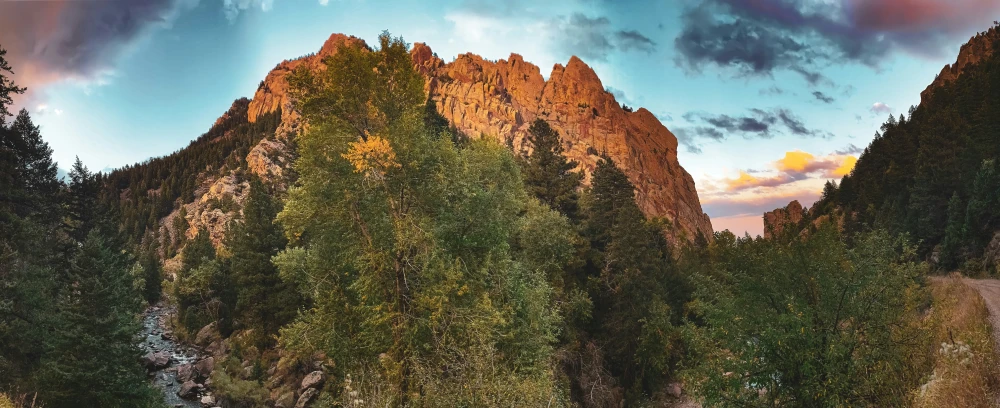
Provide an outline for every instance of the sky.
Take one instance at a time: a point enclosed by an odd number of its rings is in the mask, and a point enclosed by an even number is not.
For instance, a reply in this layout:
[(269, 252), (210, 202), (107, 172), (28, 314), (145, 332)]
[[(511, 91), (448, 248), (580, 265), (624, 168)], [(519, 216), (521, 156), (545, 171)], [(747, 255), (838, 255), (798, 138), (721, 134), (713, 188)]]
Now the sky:
[(120, 0), (0, 1), (0, 45), (14, 70), (13, 81), (29, 90), (15, 99), (15, 107), (28, 109), (64, 169), (78, 156), (92, 169), (110, 169), (174, 152), (202, 134), (238, 97), (251, 97), (262, 79), (278, 62), (317, 51), (331, 33), (347, 33), (373, 43), (383, 30), (429, 46), (446, 61), (468, 51), (497, 60), (518, 52), (548, 75), (553, 65), (576, 55), (595, 69), (605, 87), (626, 105), (650, 109), (679, 139), (679, 161), (695, 180), (703, 207), (716, 229), (756, 235), (763, 233), (762, 213), (798, 200), (806, 207), (818, 198), (825, 182), (845, 176), (888, 115), (905, 114), (944, 65), (954, 62), (960, 46), (1000, 17), (1000, 0), (553, 0), (545, 1), (511, 0), (378, 1), (370, 0)]

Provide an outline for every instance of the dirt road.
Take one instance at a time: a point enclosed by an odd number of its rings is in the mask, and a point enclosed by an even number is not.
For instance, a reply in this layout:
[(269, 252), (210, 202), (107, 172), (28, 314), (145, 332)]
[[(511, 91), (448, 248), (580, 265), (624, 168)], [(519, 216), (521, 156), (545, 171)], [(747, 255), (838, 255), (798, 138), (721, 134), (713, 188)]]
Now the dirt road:
[(990, 315), (990, 322), (993, 329), (993, 336), (996, 344), (1000, 344), (1000, 280), (990, 279), (977, 279), (963, 278), (964, 283), (978, 291), (984, 300)]

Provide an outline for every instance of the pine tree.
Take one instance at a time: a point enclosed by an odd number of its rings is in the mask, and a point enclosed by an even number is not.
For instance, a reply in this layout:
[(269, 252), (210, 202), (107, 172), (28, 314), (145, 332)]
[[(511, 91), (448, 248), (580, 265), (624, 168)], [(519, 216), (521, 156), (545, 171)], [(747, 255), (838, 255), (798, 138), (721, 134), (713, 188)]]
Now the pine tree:
[(143, 296), (148, 304), (152, 305), (157, 303), (161, 299), (162, 285), (162, 268), (159, 259), (159, 240), (154, 231), (150, 231), (145, 237), (141, 245), (139, 259), (144, 275)]
[(544, 203), (571, 219), (576, 219), (578, 210), (578, 196), (577, 191), (580, 186), (582, 174), (572, 171), (579, 165), (574, 161), (568, 160), (565, 156), (559, 135), (547, 122), (541, 119), (536, 119), (529, 128), (527, 139), (533, 149), (527, 157), (523, 172), (523, 177), (529, 191)]
[(72, 284), (65, 287), (59, 295), (54, 329), (46, 340), (47, 349), (39, 379), (44, 386), (40, 390), (47, 407), (151, 407), (160, 405), (158, 392), (151, 388), (138, 361), (141, 353), (134, 336), (141, 330), (137, 317), (141, 308), (140, 299), (132, 290), (131, 279), (128, 268), (131, 263), (128, 255), (123, 252), (120, 245), (103, 237), (97, 228), (88, 233), (73, 261), (69, 274)]
[(275, 220), (281, 206), (258, 177), (254, 176), (250, 182), (250, 189), (243, 208), (242, 218), (230, 224), (225, 243), (232, 255), (229, 261), (230, 269), (237, 288), (236, 318), (238, 323), (237, 328), (251, 329), (255, 342), (261, 347), (269, 346), (280, 327), (291, 321), (296, 315), (300, 301), (295, 290), (280, 279), (276, 266), (269, 260), (285, 247), (287, 241), (281, 227)]
[(77, 156), (69, 174), (70, 182), (68, 190), (68, 196), (66, 226), (69, 235), (75, 242), (82, 243), (98, 221), (98, 215), (96, 211), (97, 203), (98, 184), (94, 174), (90, 172)]
[[(622, 382), (625, 387), (652, 393), (669, 376), (678, 356), (670, 352), (676, 331), (672, 325), (679, 322), (680, 315), (670, 310), (681, 310), (687, 300), (685, 282), (675, 271), (661, 226), (646, 220), (635, 201), (634, 186), (610, 158), (604, 157), (599, 162), (593, 174), (589, 205), (585, 209), (585, 235), (591, 242), (592, 252), (589, 259), (593, 282), (598, 284), (590, 288), (595, 301), (594, 312), (595, 329), (593, 334), (605, 351), (609, 368)], [(629, 401), (637, 402), (634, 395)]]
[(961, 247), (965, 240), (966, 235), (964, 227), (965, 215), (963, 210), (964, 203), (956, 191), (954, 192), (948, 204), (947, 215), (947, 224), (944, 237), (942, 242), (939, 267), (949, 270), (957, 266), (960, 260), (960, 255)]
[(5, 58), (7, 51), (0, 46), (0, 128), (6, 123), (6, 117), (12, 115), (7, 108), (13, 104), (12, 95), (25, 92), (25, 88), (17, 86), (9, 76), (13, 74), (13, 70)]

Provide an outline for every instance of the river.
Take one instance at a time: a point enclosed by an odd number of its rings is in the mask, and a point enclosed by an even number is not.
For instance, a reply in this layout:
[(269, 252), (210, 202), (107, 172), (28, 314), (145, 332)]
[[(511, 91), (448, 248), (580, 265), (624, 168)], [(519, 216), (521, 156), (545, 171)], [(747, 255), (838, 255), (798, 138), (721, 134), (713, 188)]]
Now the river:
[(181, 385), (177, 380), (176, 368), (180, 365), (196, 362), (199, 358), (198, 352), (193, 348), (177, 343), (175, 338), (167, 327), (167, 322), (170, 316), (174, 314), (174, 307), (158, 304), (148, 308), (144, 314), (143, 325), (143, 340), (142, 347), (145, 352), (167, 352), (170, 356), (170, 364), (165, 368), (154, 371), (150, 374), (155, 386), (163, 390), (165, 403), (170, 407), (182, 407), (201, 408), (200, 402), (181, 399), (177, 394)]

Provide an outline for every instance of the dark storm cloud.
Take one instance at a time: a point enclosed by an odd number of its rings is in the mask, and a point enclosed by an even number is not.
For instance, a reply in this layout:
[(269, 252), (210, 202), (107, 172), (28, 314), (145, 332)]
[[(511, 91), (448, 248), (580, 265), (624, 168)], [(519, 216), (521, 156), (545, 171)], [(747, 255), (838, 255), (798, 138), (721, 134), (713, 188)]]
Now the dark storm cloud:
[(656, 43), (648, 37), (634, 30), (616, 30), (607, 17), (589, 17), (581, 13), (575, 13), (567, 17), (558, 18), (556, 44), (559, 49), (586, 60), (606, 61), (611, 52), (620, 51), (624, 52), (635, 50), (650, 53), (656, 51)]
[(811, 85), (829, 81), (817, 72), (828, 64), (854, 62), (876, 67), (896, 48), (923, 55), (940, 55), (946, 44), (988, 26), (995, 11), (1000, 10), (1000, 2), (992, 0), (793, 0), (702, 0), (688, 5), (682, 16), (683, 29), (674, 42), (679, 53), (677, 64), (695, 71), (709, 65), (735, 67), (741, 75), (770, 75), (775, 69), (788, 70), (801, 74)]
[(700, 153), (701, 148), (700, 141), (723, 141), (733, 134), (747, 139), (770, 139), (778, 135), (789, 135), (805, 138), (811, 138), (815, 137), (828, 138), (832, 137), (831, 133), (825, 131), (809, 128), (790, 110), (783, 108), (774, 108), (769, 110), (757, 109), (748, 109), (749, 114), (735, 116), (724, 114), (711, 114), (704, 112), (689, 112), (683, 115), (683, 119), (694, 126), (680, 127), (675, 131), (680, 143), (688, 146), (690, 152)]
[(152, 27), (165, 24), (170, 20), (178, 5), (177, 0), (108, 0), (104, 1), (29, 1), (0, 2), (0, 44), (8, 50), (7, 58), (15, 68), (15, 79), (18, 83), (31, 89), (57, 80), (70, 79), (85, 81), (94, 80), (113, 68), (112, 63), (120, 53)]
[(814, 91), (812, 94), (816, 99), (822, 102), (829, 104), (833, 103), (835, 100), (834, 98), (827, 95), (822, 92), (818, 91)]

